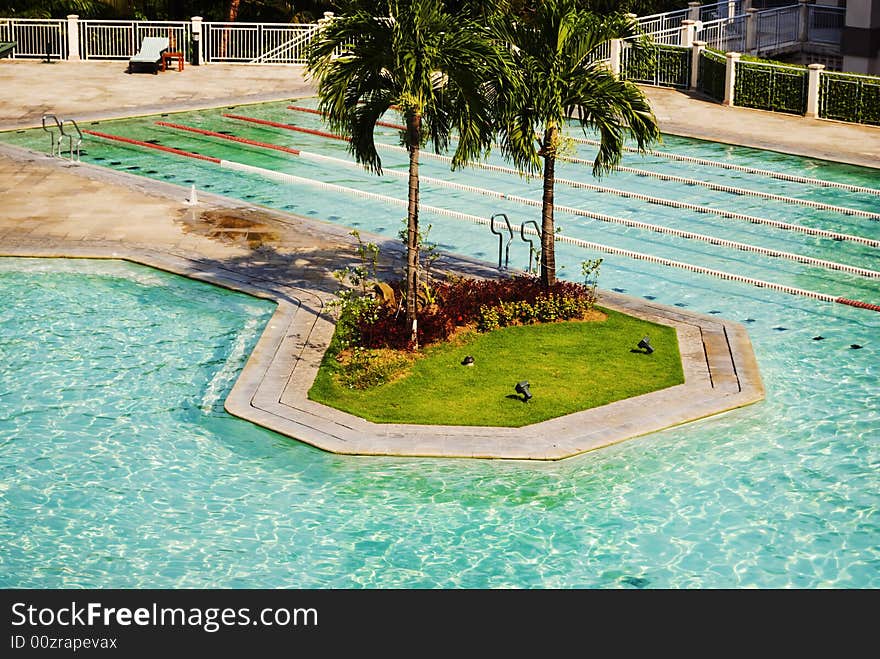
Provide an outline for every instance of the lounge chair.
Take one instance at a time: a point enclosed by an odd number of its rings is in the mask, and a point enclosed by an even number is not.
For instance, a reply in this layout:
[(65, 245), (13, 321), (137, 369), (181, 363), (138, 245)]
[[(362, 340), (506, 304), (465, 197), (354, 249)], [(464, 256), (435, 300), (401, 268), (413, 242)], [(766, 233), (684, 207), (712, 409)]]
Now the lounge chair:
[(169, 39), (165, 37), (145, 37), (142, 42), (140, 49), (134, 56), (130, 58), (128, 68), (128, 73), (132, 73), (135, 69), (142, 68), (150, 70), (156, 75), (161, 67), (162, 53), (169, 49)]
[(11, 56), (16, 45), (16, 42), (0, 42), (0, 58), (7, 57), (11, 57)]

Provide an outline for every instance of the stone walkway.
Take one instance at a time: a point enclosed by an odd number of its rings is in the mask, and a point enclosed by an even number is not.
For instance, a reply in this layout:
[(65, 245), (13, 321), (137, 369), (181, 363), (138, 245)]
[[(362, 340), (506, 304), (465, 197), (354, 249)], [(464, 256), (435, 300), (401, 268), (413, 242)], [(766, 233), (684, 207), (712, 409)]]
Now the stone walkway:
[(808, 118), (787, 114), (736, 107), (726, 107), (697, 96), (666, 88), (643, 87), (653, 107), (662, 131), (671, 134), (763, 149), (875, 168), (880, 168), (880, 127)]
[[(312, 403), (305, 395), (332, 329), (323, 307), (337, 286), (331, 272), (355, 261), (354, 241), (345, 228), (202, 193), (197, 207), (184, 204), (188, 192), (180, 187), (84, 164), (76, 166), (11, 147), (0, 147), (0, 253), (8, 255), (122, 257), (274, 299), (280, 305), (227, 402), (229, 410), (309, 443), (343, 453), (556, 459), (759, 400), (764, 392), (745, 329), (738, 325), (605, 292), (600, 303), (677, 326), (682, 353), (687, 357), (685, 385), (521, 429), (377, 425)], [(0, 127), (36, 126), (45, 110), (82, 120), (298, 97), (311, 91), (296, 68), (211, 65), (153, 75), (126, 75), (118, 62), (44, 63), (0, 60)], [(665, 131), (875, 166), (880, 148), (880, 130), (780, 115), (768, 122), (767, 113), (717, 106), (668, 90), (647, 90)], [(487, 264), (445, 255), (440, 267), (449, 271), (490, 275), (495, 271)], [(399, 265), (400, 245), (381, 237), (369, 237), (382, 245), (383, 257)]]

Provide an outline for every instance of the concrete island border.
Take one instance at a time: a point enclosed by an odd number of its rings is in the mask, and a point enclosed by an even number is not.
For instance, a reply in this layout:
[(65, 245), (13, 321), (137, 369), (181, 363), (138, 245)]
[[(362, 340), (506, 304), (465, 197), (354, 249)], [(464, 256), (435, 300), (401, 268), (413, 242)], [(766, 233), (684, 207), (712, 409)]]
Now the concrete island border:
[(225, 409), (233, 415), (328, 452), (352, 455), (535, 460), (558, 460), (751, 404), (764, 399), (764, 390), (756, 358), (744, 325), (604, 291), (600, 292), (599, 305), (676, 329), (685, 377), (683, 384), (520, 428), (378, 424), (309, 400), (307, 396), (335, 328), (325, 309), (330, 295), (293, 287), (261, 284), (238, 272), (201, 265), (197, 259), (149, 249), (84, 245), (80, 247), (0, 248), (0, 256), (43, 258), (80, 258), (125, 260), (273, 301), (278, 305), (224, 403)]

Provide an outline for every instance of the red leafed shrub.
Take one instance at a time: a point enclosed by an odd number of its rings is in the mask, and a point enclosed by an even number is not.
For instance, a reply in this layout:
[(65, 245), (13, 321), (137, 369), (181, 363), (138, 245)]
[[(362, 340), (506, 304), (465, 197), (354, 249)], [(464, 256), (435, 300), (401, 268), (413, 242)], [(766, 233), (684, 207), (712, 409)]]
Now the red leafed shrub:
[[(559, 281), (548, 289), (542, 287), (539, 278), (532, 276), (517, 276), (512, 278), (492, 280), (461, 278), (436, 283), (431, 291), (431, 299), (422, 299), (418, 316), (418, 332), (420, 344), (426, 345), (447, 339), (459, 327), (470, 325), (487, 325), (484, 316), (486, 310), (509, 309), (512, 302), (520, 309), (545, 309), (549, 304), (564, 311), (558, 318), (571, 318), (591, 308), (595, 298), (595, 288), (574, 282)], [(388, 305), (380, 307), (371, 314), (366, 314), (355, 320), (355, 328), (363, 348), (409, 348), (411, 331), (405, 324), (405, 315), (401, 307)], [(402, 281), (391, 283), (398, 300), (402, 299)], [(534, 322), (556, 315), (537, 313), (538, 319), (526, 318), (523, 322)]]

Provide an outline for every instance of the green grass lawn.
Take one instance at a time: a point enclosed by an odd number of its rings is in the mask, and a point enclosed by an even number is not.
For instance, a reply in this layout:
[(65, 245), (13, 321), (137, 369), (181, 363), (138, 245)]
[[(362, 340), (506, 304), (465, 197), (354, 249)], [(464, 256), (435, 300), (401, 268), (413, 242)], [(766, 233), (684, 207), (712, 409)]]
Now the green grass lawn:
[[(483, 334), (474, 333), (457, 342), (428, 347), (404, 377), (392, 382), (360, 391), (339, 385), (333, 377), (339, 367), (333, 348), (327, 352), (308, 398), (375, 422), (518, 427), (682, 383), (684, 378), (674, 329), (603, 309), (609, 318), (601, 322), (567, 322), (509, 327)], [(533, 397), (527, 404), (513, 391), (517, 381), (528, 380)], [(632, 351), (646, 334), (656, 351), (650, 355)], [(466, 355), (474, 356), (474, 366), (460, 365)]]

